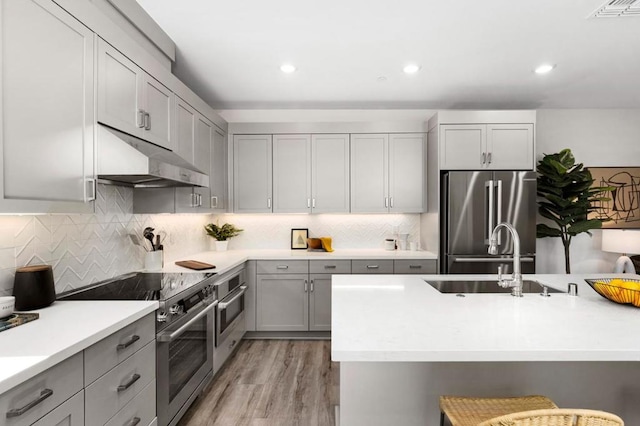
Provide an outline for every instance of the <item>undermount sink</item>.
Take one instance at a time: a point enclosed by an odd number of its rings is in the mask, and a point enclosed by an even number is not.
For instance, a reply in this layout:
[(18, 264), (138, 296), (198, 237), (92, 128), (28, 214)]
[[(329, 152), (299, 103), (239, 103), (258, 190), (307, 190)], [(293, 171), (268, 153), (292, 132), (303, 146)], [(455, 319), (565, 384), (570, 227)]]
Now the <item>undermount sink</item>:
[[(458, 294), (469, 293), (511, 293), (511, 288), (503, 288), (499, 286), (495, 280), (491, 281), (486, 280), (444, 280), (440, 281), (426, 280), (424, 281), (442, 293), (454, 293)], [(562, 291), (546, 286), (536, 281), (528, 280), (523, 280), (523, 293), (542, 293), (545, 286), (549, 293), (562, 293)]]

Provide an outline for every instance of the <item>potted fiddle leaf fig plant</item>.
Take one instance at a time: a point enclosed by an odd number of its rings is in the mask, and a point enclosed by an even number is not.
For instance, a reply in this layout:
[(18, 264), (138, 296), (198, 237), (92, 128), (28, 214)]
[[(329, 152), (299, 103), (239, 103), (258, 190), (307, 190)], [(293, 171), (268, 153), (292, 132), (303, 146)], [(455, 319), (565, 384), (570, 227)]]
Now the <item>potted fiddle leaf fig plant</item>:
[(216, 251), (226, 251), (228, 247), (228, 240), (233, 237), (239, 235), (243, 230), (235, 227), (234, 224), (226, 223), (221, 226), (217, 224), (210, 223), (204, 226), (204, 227), (207, 234), (216, 240), (215, 243)]
[(565, 269), (567, 274), (571, 273), (570, 260), (570, 245), (573, 237), (585, 232), (591, 235), (591, 230), (601, 228), (604, 220), (595, 218), (589, 218), (589, 213), (594, 211), (597, 202), (610, 200), (606, 195), (613, 188), (607, 187), (594, 187), (591, 172), (580, 163), (576, 164), (575, 159), (570, 149), (564, 149), (558, 153), (545, 155), (537, 164), (537, 181), (538, 211), (541, 216), (551, 221), (551, 226), (544, 223), (537, 224), (536, 230), (537, 238), (554, 237), (561, 238), (564, 249), (565, 261)]

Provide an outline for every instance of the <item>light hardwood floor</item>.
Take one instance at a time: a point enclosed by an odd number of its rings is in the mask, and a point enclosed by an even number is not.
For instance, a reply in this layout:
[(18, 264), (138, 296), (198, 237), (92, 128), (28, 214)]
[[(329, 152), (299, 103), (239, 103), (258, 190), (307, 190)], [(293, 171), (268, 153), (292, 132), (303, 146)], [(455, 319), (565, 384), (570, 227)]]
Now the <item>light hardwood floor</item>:
[(243, 340), (236, 354), (227, 364), (213, 382), (195, 402), (178, 424), (180, 426), (335, 426), (335, 407), (338, 403), (338, 364), (331, 362), (331, 342), (327, 340), (306, 341), (296, 340)]

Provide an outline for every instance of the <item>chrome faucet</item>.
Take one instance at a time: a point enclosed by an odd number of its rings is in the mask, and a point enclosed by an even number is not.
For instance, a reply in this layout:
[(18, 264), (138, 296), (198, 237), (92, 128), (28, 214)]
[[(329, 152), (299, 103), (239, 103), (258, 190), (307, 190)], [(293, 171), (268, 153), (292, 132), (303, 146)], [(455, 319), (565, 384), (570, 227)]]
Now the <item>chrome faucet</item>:
[(498, 243), (497, 239), (499, 228), (506, 228), (511, 233), (513, 240), (514, 253), (513, 256), (513, 271), (511, 279), (504, 279), (502, 276), (502, 266), (498, 266), (498, 285), (504, 288), (512, 288), (512, 296), (521, 297), (523, 296), (522, 290), (523, 284), (521, 270), (520, 239), (516, 229), (509, 222), (500, 222), (493, 230), (490, 238), (490, 242), (488, 250), (489, 254), (493, 255), (497, 254), (497, 247)]

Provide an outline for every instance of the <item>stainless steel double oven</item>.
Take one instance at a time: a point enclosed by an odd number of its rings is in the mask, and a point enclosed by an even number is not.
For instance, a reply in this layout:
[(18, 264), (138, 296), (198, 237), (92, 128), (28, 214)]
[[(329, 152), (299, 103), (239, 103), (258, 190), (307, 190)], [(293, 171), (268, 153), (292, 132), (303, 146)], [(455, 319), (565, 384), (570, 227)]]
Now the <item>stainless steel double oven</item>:
[(235, 348), (246, 331), (245, 316), (245, 300), (247, 288), (245, 280), (245, 273), (244, 266), (240, 266), (233, 269), (219, 278), (215, 285), (217, 290), (217, 296), (219, 301), (216, 308), (216, 329), (215, 333), (214, 372), (218, 371)]

